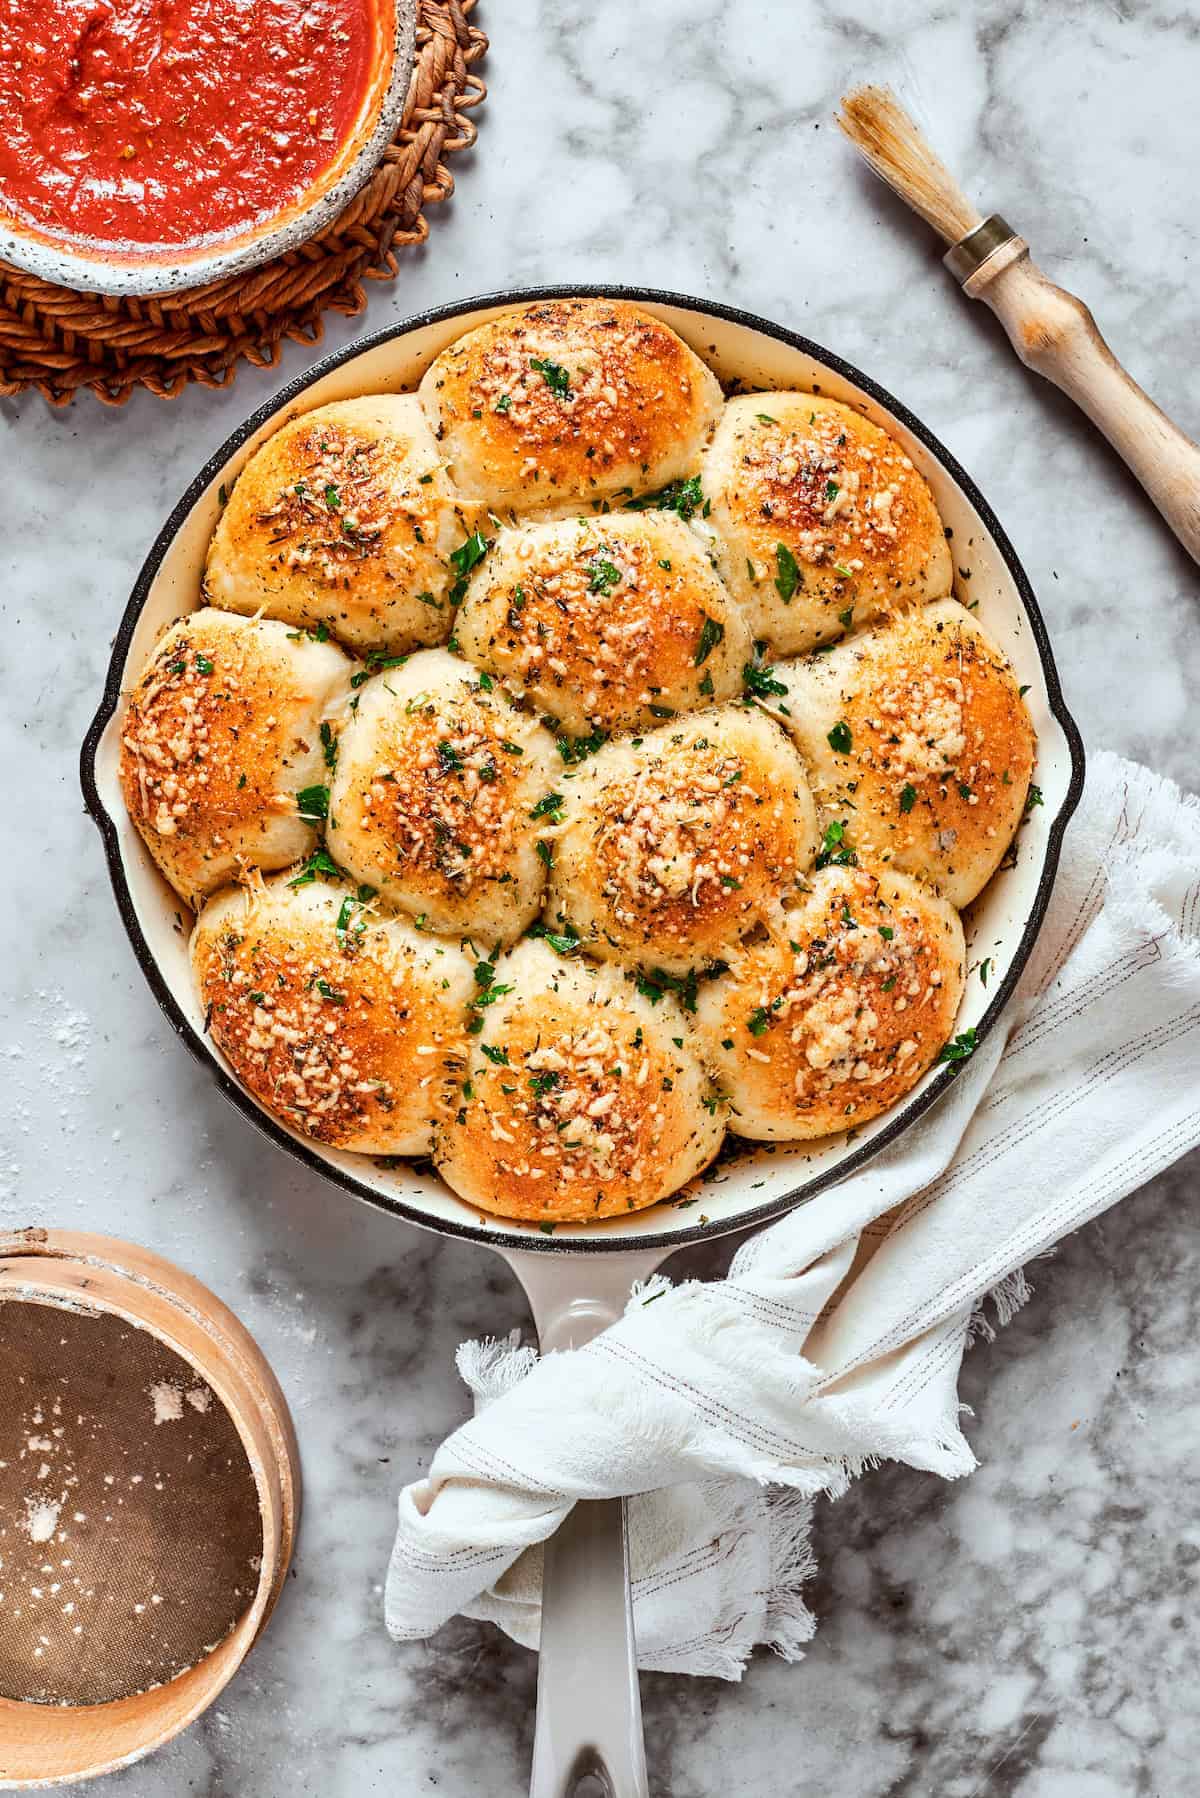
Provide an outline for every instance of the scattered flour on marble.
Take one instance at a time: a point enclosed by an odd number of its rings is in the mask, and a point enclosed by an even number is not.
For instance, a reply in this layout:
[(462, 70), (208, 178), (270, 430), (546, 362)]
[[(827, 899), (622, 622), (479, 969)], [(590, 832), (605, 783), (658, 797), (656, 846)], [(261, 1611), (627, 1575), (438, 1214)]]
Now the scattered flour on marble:
[(72, 1001), (61, 987), (36, 989), (32, 995), (22, 1038), (0, 1044), (0, 1054), (7, 1065), (3, 1160), (0, 1164), (0, 1216), (8, 1215), (23, 1203), (19, 1136), (37, 1142), (45, 1116), (54, 1118), (59, 1136), (74, 1138), (86, 1113), (93, 1059), (93, 1024), (87, 1013)]

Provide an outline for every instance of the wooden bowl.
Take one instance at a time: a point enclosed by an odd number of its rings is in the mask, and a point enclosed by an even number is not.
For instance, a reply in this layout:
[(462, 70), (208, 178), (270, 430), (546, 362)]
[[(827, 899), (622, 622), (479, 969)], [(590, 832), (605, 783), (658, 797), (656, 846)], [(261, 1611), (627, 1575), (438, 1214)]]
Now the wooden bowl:
[(98, 1234), (28, 1230), (0, 1235), (0, 1301), (58, 1305), (77, 1313), (108, 1314), (149, 1333), (186, 1362), (225, 1408), (244, 1447), (257, 1490), (262, 1523), (261, 1567), (253, 1600), (230, 1634), (206, 1657), (168, 1683), (106, 1703), (61, 1705), (0, 1698), (0, 1790), (25, 1790), (96, 1776), (127, 1765), (171, 1740), (215, 1700), (255, 1644), (281, 1592), (291, 1558), (300, 1502), (300, 1470), (294, 1431), (283, 1394), (258, 1346), (230, 1311), (200, 1282), (148, 1251)]

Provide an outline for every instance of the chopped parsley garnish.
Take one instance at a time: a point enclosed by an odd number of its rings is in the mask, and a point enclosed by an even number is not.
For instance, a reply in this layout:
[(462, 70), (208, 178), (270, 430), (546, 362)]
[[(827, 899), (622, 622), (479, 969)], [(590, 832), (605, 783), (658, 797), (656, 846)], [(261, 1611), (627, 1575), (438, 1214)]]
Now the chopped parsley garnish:
[(889, 942), (893, 940), (895, 934), (894, 927), (883, 925), (878, 927), (878, 933), (884, 940)]
[(468, 1010), (475, 1013), (468, 1025), (470, 1034), (478, 1034), (483, 1030), (484, 1020), (481, 1014), (488, 1007), (514, 990), (511, 985), (495, 983), (495, 964), (489, 960), (477, 962), (472, 972), (478, 991), (468, 1003)]
[(543, 940), (558, 954), (565, 956), (575, 953), (580, 946), (580, 938), (572, 926), (567, 925), (562, 932), (556, 932), (540, 920), (528, 927), (527, 935)]
[(969, 1059), (976, 1049), (976, 1028), (970, 1027), (943, 1046), (937, 1058), (939, 1064), (957, 1064)]
[(338, 511), (341, 507), (341, 501), (338, 488), (331, 483), (325, 486), (324, 495), (327, 503), (331, 510)]
[(578, 764), (599, 751), (607, 740), (607, 733), (597, 726), (589, 735), (582, 737), (557, 736), (555, 740), (558, 751), (565, 764), (570, 765)]
[(838, 754), (848, 754), (852, 746), (852, 734), (849, 727), (844, 720), (839, 720), (827, 734), (827, 740), (831, 748)]
[(765, 1034), (769, 1025), (769, 1015), (765, 1007), (760, 1005), (753, 1010), (747, 1020), (747, 1028), (752, 1036), (758, 1038)]
[(987, 987), (989, 975), (992, 964), (992, 957), (987, 957), (980, 963), (979, 972), (981, 983), (985, 988)]
[(290, 888), (298, 888), (314, 882), (319, 875), (341, 876), (339, 868), (324, 848), (319, 848), (310, 857), (299, 874), (287, 883)]
[(1044, 805), (1044, 798), (1040, 787), (1035, 784), (1031, 784), (1028, 790), (1025, 807), (1025, 815), (1027, 816), (1037, 807)]
[(347, 896), (343, 899), (335, 926), (336, 935), (342, 940), (344, 946), (347, 933), (350, 929), (356, 910), (360, 913), (358, 921), (353, 927), (355, 936), (362, 936), (366, 929), (366, 921), (361, 915), (361, 909), (366, 900), (374, 896), (374, 889), (369, 887), (359, 887), (357, 897)]
[(364, 667), (353, 675), (350, 683), (352, 688), (359, 689), (374, 673), (402, 666), (409, 660), (408, 655), (386, 655), (379, 651), (368, 651), (364, 659)]
[(522, 756), (524, 752), (523, 748), (519, 745), (509, 740), (501, 740), (500, 747), (505, 753), (515, 756)]
[(545, 1096), (561, 1083), (562, 1076), (557, 1070), (547, 1070), (536, 1073), (529, 1078), (529, 1084), (535, 1095), (539, 1097)]
[(846, 629), (850, 629), (853, 621), (853, 607), (851, 606), (838, 613), (839, 623)]
[(592, 593), (607, 593), (622, 580), (621, 572), (612, 561), (601, 556), (591, 563), (589, 571), (588, 591)]
[[(845, 580), (853, 579), (852, 570), (844, 564), (836, 563), (832, 565), (836, 575)], [(848, 629), (852, 615), (852, 607), (843, 612), (839, 613), (839, 620)]]
[(318, 977), (315, 983), (317, 990), (326, 1000), (338, 1005), (344, 1005), (346, 1001), (345, 995), (334, 988), (323, 978)]
[(775, 678), (775, 671), (773, 667), (754, 662), (744, 664), (742, 672), (744, 690), (753, 697), (764, 698), (775, 696), (786, 696), (788, 689), (784, 683)]
[(800, 582), (800, 571), (795, 557), (790, 549), (783, 543), (777, 543), (776, 549), (777, 572), (774, 585), (784, 604), (790, 603)]
[(494, 411), (498, 414), (505, 414), (510, 410), (512, 402), (510, 393), (503, 393), (495, 404)]
[(910, 783), (906, 783), (900, 792), (899, 806), (902, 813), (906, 814), (912, 812), (917, 799), (917, 791)]
[(442, 772), (451, 773), (457, 773), (462, 771), (464, 765), (462, 756), (452, 743), (443, 739), (437, 743), (437, 754), (439, 767)]
[(856, 866), (858, 860), (856, 852), (845, 840), (845, 821), (832, 820), (825, 829), (821, 849), (816, 858), (815, 866), (818, 870), (830, 865), (847, 866)]
[(831, 479), (826, 481), (825, 494), (826, 501), (831, 501), (837, 497), (839, 490), (838, 483)]
[(530, 811), (529, 816), (534, 820), (546, 817), (554, 824), (561, 822), (562, 817), (563, 795), (557, 792), (550, 792), (542, 797)]
[(553, 849), (551, 844), (543, 838), (539, 838), (535, 844), (535, 849), (539, 858), (548, 869), (553, 863)]
[(703, 507), (707, 516), (707, 503), (703, 498), (699, 476), (695, 475), (686, 480), (673, 483), (656, 493), (629, 500), (626, 509), (637, 511), (655, 509), (675, 511), (684, 521), (690, 520)]
[(481, 1051), (488, 1060), (495, 1065), (510, 1066), (508, 1053), (506, 1049), (486, 1044), (480, 1044)]
[(214, 664), (211, 659), (200, 652), (196, 652), (195, 657), (195, 666), (200, 673), (207, 675), (212, 673), (214, 668)]
[(441, 610), (441, 602), (435, 598), (431, 592), (427, 591), (422, 591), (415, 596), (418, 602), (424, 604), (433, 609)]
[(693, 969), (683, 976), (674, 975), (660, 968), (652, 968), (636, 976), (636, 990), (653, 1004), (657, 1004), (667, 992), (676, 996), (687, 1012), (695, 1012), (700, 978), (710, 978), (727, 971), (728, 964), (722, 961), (712, 961), (699, 971)]
[(465, 595), (470, 574), (487, 553), (488, 543), (480, 531), (476, 530), (456, 549), (451, 551), (449, 559), (458, 577), (452, 587), (448, 597), (451, 605), (457, 606)]
[(757, 420), (762, 423), (770, 425), (777, 425), (778, 421), (769, 414), (759, 412), (756, 416)]
[(570, 378), (567, 369), (549, 359), (532, 358), (530, 366), (542, 375), (547, 385), (558, 398), (565, 399), (570, 396)]
[(326, 767), (332, 771), (336, 765), (338, 746), (331, 724), (327, 721), (323, 721), (320, 726), (320, 738)]
[(323, 821), (328, 817), (329, 797), (329, 788), (324, 785), (313, 785), (297, 792), (296, 797), (298, 811), (301, 817), (311, 821)]
[(718, 646), (725, 636), (725, 626), (705, 613), (705, 615), (694, 657), (694, 666), (699, 667), (706, 661), (714, 648)]

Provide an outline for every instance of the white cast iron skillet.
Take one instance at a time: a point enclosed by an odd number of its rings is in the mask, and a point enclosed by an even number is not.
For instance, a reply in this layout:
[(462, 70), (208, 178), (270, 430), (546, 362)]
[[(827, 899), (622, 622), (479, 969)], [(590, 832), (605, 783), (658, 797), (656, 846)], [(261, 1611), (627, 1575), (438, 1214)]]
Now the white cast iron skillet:
[[(459, 334), (516, 304), (577, 293), (557, 287), (494, 295), (423, 314), (323, 360), (250, 418), (201, 470), (167, 521), (138, 578), (115, 640), (104, 697), (83, 746), (81, 772), (86, 804), (102, 833), (117, 902), (139, 963), (173, 1027), (235, 1105), (277, 1144), (351, 1193), (422, 1227), (488, 1244), (503, 1254), (527, 1289), (543, 1350), (579, 1345), (619, 1315), (633, 1280), (645, 1277), (668, 1253), (700, 1237), (766, 1222), (802, 1200), (837, 1204), (836, 1192), (819, 1198), (920, 1117), (954, 1077), (952, 1067), (933, 1068), (901, 1105), (856, 1131), (805, 1147), (758, 1150), (733, 1146), (680, 1198), (632, 1216), (543, 1232), (480, 1213), (453, 1195), (431, 1172), (406, 1164), (387, 1165), (311, 1143), (269, 1116), (238, 1084), (209, 1040), (192, 987), (178, 901), (158, 874), (123, 806), (117, 773), (123, 698), (164, 627), (198, 605), (205, 550), (219, 514), (221, 486), (230, 484), (255, 448), (286, 420), (321, 403), (365, 393), (413, 389), (428, 363)], [(970, 965), (989, 955), (995, 972), (988, 986), (969, 980), (958, 1026), (985, 1035), (1003, 1008), (1030, 953), (1048, 900), (1065, 827), (1082, 790), (1083, 754), (1078, 731), (1065, 706), (1046, 632), (1032, 589), (1010, 543), (975, 484), (918, 419), (865, 375), (806, 339), (740, 311), (668, 293), (611, 287), (591, 291), (641, 304), (672, 327), (729, 382), (817, 391), (853, 405), (895, 435), (930, 482), (952, 542), (958, 592), (1012, 659), (1040, 738), (1036, 776), (1045, 800), (1020, 831), (1015, 863), (999, 872), (965, 917)], [(632, 1644), (622, 1503), (580, 1504), (547, 1550), (533, 1784), (534, 1798), (562, 1798), (580, 1786), (624, 1798), (646, 1793), (637, 1680)]]

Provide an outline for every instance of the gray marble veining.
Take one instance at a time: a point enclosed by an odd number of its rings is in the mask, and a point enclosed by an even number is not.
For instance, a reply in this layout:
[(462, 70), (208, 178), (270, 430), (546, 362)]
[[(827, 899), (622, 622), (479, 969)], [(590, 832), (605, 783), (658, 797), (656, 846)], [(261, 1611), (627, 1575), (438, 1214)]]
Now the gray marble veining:
[[(920, 414), (979, 479), (1026, 562), (1054, 633), (1067, 693), (1085, 734), (1200, 785), (1192, 696), (1200, 689), (1200, 580), (1122, 469), (1058, 396), (1017, 365), (992, 320), (953, 289), (927, 233), (858, 168), (830, 122), (837, 94), (854, 77), (895, 80), (978, 195), (1023, 228), (1047, 269), (1086, 296), (1127, 365), (1192, 433), (1200, 432), (1195, 171), (1200, 164), (1200, 29), (1187, 8), (1064, 0), (1045, 5), (709, 0), (509, 0), (484, 15), (494, 40), (478, 155), (455, 163), (458, 193), (392, 287), (373, 288), (367, 319), (331, 324), (332, 345), (428, 304), (515, 283), (628, 279), (724, 299), (788, 322), (865, 367)], [(216, 1709), (168, 1751), (96, 1789), (115, 1798), (518, 1794), (527, 1768), (535, 1662), (485, 1627), (456, 1623), (431, 1644), (396, 1648), (381, 1628), (381, 1590), (396, 1490), (465, 1411), (451, 1356), (462, 1336), (524, 1322), (524, 1304), (505, 1268), (482, 1250), (443, 1243), (356, 1207), (272, 1149), (218, 1097), (172, 1036), (131, 960), (78, 792), (75, 761), (125, 595), (155, 529), (196, 468), (233, 426), (310, 357), (292, 345), (273, 375), (244, 371), (232, 390), (108, 412), (86, 400), (53, 416), (38, 398), (0, 402), (3, 751), (8, 816), (0, 1035), (0, 1221), (102, 1228), (146, 1243), (197, 1271), (245, 1317), (283, 1377), (303, 1442), (308, 1504), (294, 1575), (266, 1639)], [(653, 1789), (665, 1798), (847, 1792), (865, 1798), (1182, 1798), (1196, 1789), (1200, 1718), (1194, 1675), (1200, 1548), (1197, 1496), (1200, 1157), (1192, 1157), (1091, 1227), (1035, 1272), (1036, 1298), (999, 1340), (972, 1352), (962, 1382), (981, 1471), (959, 1486), (885, 1467), (820, 1516), (819, 1634), (802, 1666), (759, 1659), (740, 1687), (654, 1676), (643, 1681)], [(689, 1264), (716, 1271), (728, 1249), (714, 1244)]]

